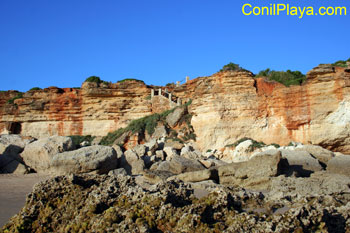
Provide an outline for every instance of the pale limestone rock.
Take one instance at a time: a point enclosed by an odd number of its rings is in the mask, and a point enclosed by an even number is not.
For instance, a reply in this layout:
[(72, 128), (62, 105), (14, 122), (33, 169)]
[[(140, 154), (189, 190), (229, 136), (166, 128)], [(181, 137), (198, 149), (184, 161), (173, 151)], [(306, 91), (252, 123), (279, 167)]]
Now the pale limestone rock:
[(145, 167), (145, 163), (144, 162), (135, 152), (131, 150), (126, 150), (120, 161), (120, 167), (124, 168), (128, 174), (136, 175), (138, 174), (142, 174), (143, 171)]
[(24, 138), (18, 135), (0, 135), (0, 173), (5, 173), (24, 174), (28, 173), (31, 169), (25, 165), (22, 158), (21, 158), (20, 154), (23, 150), (24, 147), (34, 140), (33, 138)]
[(319, 146), (315, 145), (301, 145), (303, 146), (299, 146), (294, 150), (302, 151), (306, 151), (316, 158), (321, 162), (325, 164), (327, 164), (329, 160), (333, 158), (335, 156), (333, 152), (325, 149)]
[(118, 164), (118, 159), (115, 151), (112, 147), (97, 145), (93, 145), (95, 146), (90, 146), (81, 148), (77, 150), (60, 153), (53, 156), (50, 162), (50, 172), (54, 174), (73, 174), (86, 173), (105, 174), (112, 170), (117, 168)]
[(26, 165), (32, 168), (37, 172), (40, 173), (44, 172), (50, 167), (50, 163), (55, 155), (67, 151), (74, 150), (75, 147), (70, 137), (56, 136), (52, 136), (50, 137), (41, 139), (37, 141), (31, 143), (27, 145), (21, 155)]
[(178, 108), (174, 108), (176, 109), (166, 117), (166, 121), (169, 125), (171, 127), (175, 127), (184, 114), (185, 112), (185, 108), (183, 107), (176, 107)]
[(255, 187), (266, 188), (271, 178), (281, 174), (281, 154), (279, 151), (275, 151), (275, 153), (271, 154), (265, 154), (258, 156), (253, 157), (251, 160), (245, 162), (235, 163), (219, 167), (218, 170), (219, 180), (220, 184), (234, 185), (247, 187), (251, 186)]
[(123, 168), (117, 168), (119, 169), (114, 169), (109, 171), (108, 174), (109, 176), (113, 176), (120, 175), (126, 176), (127, 174), (126, 170)]
[(174, 148), (170, 147), (164, 147), (163, 151), (165, 152), (166, 156), (166, 160), (170, 160), (174, 157), (178, 156), (178, 154), (176, 150)]
[(156, 158), (163, 161), (165, 160), (165, 155), (163, 151), (164, 150), (158, 150), (154, 153), (156, 153)]
[(205, 169), (205, 168), (201, 163), (196, 160), (187, 159), (183, 157), (178, 156), (174, 156), (170, 161), (165, 161), (160, 163), (157, 168), (156, 170), (161, 171), (168, 171), (173, 173), (174, 174), (179, 174), (185, 172), (196, 171)]
[(174, 176), (168, 178), (167, 181), (171, 181), (172, 180), (177, 179), (181, 180), (185, 182), (198, 182), (212, 179), (217, 180), (218, 178), (217, 174), (217, 170), (212, 170), (206, 169), (204, 170), (189, 172), (182, 173), (178, 175)]
[(327, 171), (331, 173), (333, 173), (345, 175), (350, 177), (350, 155), (338, 155), (340, 156), (336, 156), (328, 161), (327, 166)]
[(280, 150), (283, 158), (287, 159), (289, 166), (289, 168), (290, 172), (286, 172), (287, 174), (291, 173), (296, 172), (297, 176), (305, 177), (310, 176), (311, 173), (318, 171), (322, 171), (324, 169), (323, 168), (317, 159), (313, 157), (306, 151), (301, 151), (283, 150), (284, 149)]

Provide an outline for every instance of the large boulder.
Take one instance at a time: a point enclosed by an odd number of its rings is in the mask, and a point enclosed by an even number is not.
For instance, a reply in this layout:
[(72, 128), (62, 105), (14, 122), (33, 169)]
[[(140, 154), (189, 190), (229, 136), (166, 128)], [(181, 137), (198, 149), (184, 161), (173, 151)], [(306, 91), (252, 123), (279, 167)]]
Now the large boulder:
[(244, 162), (234, 163), (227, 165), (219, 167), (218, 170), (219, 180), (220, 184), (239, 186), (246, 187), (253, 187), (266, 188), (266, 186), (271, 177), (274, 177), (280, 174), (282, 165), (281, 154), (279, 151), (275, 151), (275, 153), (271, 154), (272, 153), (262, 154), (254, 157), (248, 161)]
[(181, 180), (185, 182), (199, 182), (207, 180), (218, 180), (218, 174), (216, 169), (206, 169), (204, 170), (189, 172), (182, 173), (175, 176), (170, 177), (167, 179), (168, 181), (172, 180), (177, 179)]
[(152, 133), (152, 138), (155, 139), (163, 137), (166, 137), (168, 134), (168, 132), (166, 128), (163, 124), (164, 123), (159, 122), (158, 123), (155, 129), (153, 135)]
[(155, 153), (158, 148), (158, 144), (156, 139), (153, 139), (149, 140), (147, 143), (143, 144), (147, 147), (147, 151), (152, 153), (153, 154)]
[(17, 146), (19, 150), (15, 152), (22, 151), (24, 147), (33, 141), (34, 141), (34, 139), (30, 137), (23, 137), (19, 135), (11, 134), (7, 135), (0, 135), (0, 154), (4, 153), (8, 146), (11, 145)]
[(201, 159), (203, 157), (200, 151), (199, 151), (195, 149), (190, 145), (187, 145), (181, 149), (181, 156), (191, 159)]
[(141, 144), (137, 145), (132, 149), (139, 157), (141, 157), (146, 154), (147, 148), (145, 145)]
[(323, 168), (319, 162), (316, 158), (310, 155), (311, 154), (306, 151), (290, 150), (280, 150), (283, 158), (287, 159), (289, 165), (286, 171), (285, 171), (287, 175), (295, 174), (296, 176), (303, 177), (308, 177), (312, 173), (323, 170)]
[(34, 169), (39, 173), (44, 172), (50, 167), (50, 163), (54, 155), (67, 151), (75, 150), (75, 146), (70, 137), (56, 136), (52, 136), (50, 137), (41, 139), (27, 145), (21, 155), (26, 165)]
[(326, 164), (327, 164), (329, 160), (330, 160), (335, 156), (333, 152), (316, 145), (300, 145), (302, 146), (298, 146), (295, 150), (302, 151), (306, 151), (319, 160), (321, 163)]
[(195, 160), (193, 160), (178, 156), (174, 156), (171, 160), (162, 162), (159, 164), (156, 170), (159, 171), (168, 171), (174, 174), (178, 174), (186, 172), (197, 171), (205, 169), (205, 168), (199, 161)]
[(23, 150), (25, 146), (34, 140), (33, 138), (22, 137), (18, 135), (0, 135), (0, 173), (5, 173), (24, 174), (30, 172), (30, 168), (24, 164), (23, 160), (20, 155)]
[(141, 159), (137, 154), (137, 153), (132, 150), (128, 149), (130, 150), (125, 151), (120, 160), (120, 167), (125, 169), (128, 175), (135, 175), (142, 174), (143, 170), (145, 169), (145, 165), (144, 160)]
[(170, 139), (166, 140), (166, 141), (164, 145), (164, 148), (169, 147), (170, 147), (177, 150), (181, 150), (184, 146), (184, 144), (178, 141)]
[(50, 165), (50, 172), (57, 174), (73, 174), (86, 173), (105, 174), (112, 170), (117, 168), (118, 163), (118, 159), (115, 150), (111, 147), (107, 146), (95, 145), (93, 146), (84, 147), (74, 151), (69, 151), (57, 154), (53, 156)]
[(163, 151), (165, 152), (166, 156), (166, 160), (168, 160), (168, 161), (172, 159), (174, 157), (178, 156), (178, 153), (174, 148), (170, 147), (164, 147)]
[(186, 112), (186, 108), (184, 107), (179, 107), (175, 108), (173, 112), (169, 114), (166, 118), (166, 121), (170, 127), (175, 127), (185, 113)]
[(345, 176), (340, 174), (333, 174), (323, 171), (313, 173), (310, 177), (304, 178), (299, 178), (280, 176), (273, 178), (271, 182), (271, 190), (267, 195), (275, 199), (279, 199), (284, 196), (288, 196), (291, 198), (300, 198), (304, 199), (305, 196), (324, 196), (329, 195), (335, 193), (350, 193), (350, 177)]
[(331, 173), (340, 174), (348, 176), (350, 176), (350, 155), (339, 155), (337, 156), (336, 156), (330, 160), (329, 161), (327, 165), (327, 171)]

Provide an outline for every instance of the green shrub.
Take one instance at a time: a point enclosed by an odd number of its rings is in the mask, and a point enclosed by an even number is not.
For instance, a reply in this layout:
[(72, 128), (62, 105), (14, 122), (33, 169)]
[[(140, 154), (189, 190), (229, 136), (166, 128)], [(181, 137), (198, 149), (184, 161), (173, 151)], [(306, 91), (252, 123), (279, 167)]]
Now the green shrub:
[(289, 70), (285, 71), (278, 71), (270, 70), (268, 67), (268, 69), (260, 71), (256, 76), (257, 77), (266, 77), (270, 80), (273, 80), (283, 84), (284, 85), (288, 87), (291, 85), (301, 85), (305, 80), (306, 82), (306, 76), (299, 71), (293, 71)]
[(112, 82), (103, 81), (105, 80), (100, 79), (100, 77), (96, 76), (92, 76), (88, 77), (85, 81), (86, 82), (93, 82), (99, 84), (101, 84), (102, 83), (107, 85), (111, 83)]
[(126, 128), (121, 128), (113, 132), (108, 133), (106, 136), (101, 139), (100, 144), (103, 145), (112, 145), (116, 139), (117, 139), (123, 134), (127, 131)]
[(275, 147), (275, 148), (279, 148), (281, 146), (279, 144), (273, 143), (271, 144), (269, 145), (271, 145)]
[(342, 67), (346, 68), (347, 66), (347, 62), (350, 62), (350, 57), (348, 60), (344, 61), (345, 60), (340, 60), (332, 64), (334, 66), (338, 67)]
[(14, 104), (14, 101), (17, 99), (23, 98), (23, 93), (21, 92), (19, 92), (16, 96), (8, 100), (7, 103), (12, 104)]
[(161, 118), (161, 114), (156, 113), (142, 118), (131, 121), (127, 127), (123, 128), (121, 128), (113, 132), (107, 134), (107, 136), (103, 137), (100, 143), (102, 145), (110, 145), (123, 134), (126, 132), (139, 133), (143, 133), (147, 131), (148, 134), (151, 135), (153, 134), (158, 122)]
[(84, 81), (87, 82), (93, 82), (98, 83), (98, 84), (102, 82), (103, 81), (99, 78), (101, 77), (95, 76), (91, 76), (89, 77)]
[(286, 146), (295, 146), (295, 142), (291, 141), (292, 142), (288, 142), (290, 143)]
[(187, 107), (192, 104), (192, 99), (189, 99), (191, 100), (187, 101), (184, 105)]
[(81, 143), (85, 141), (88, 141), (90, 144), (91, 146), (91, 143), (95, 137), (90, 135), (80, 136), (82, 135), (73, 135), (69, 136), (72, 140), (75, 145), (79, 146), (80, 144)]
[(42, 90), (42, 89), (38, 87), (34, 87), (29, 90), (29, 91)]
[(236, 71), (243, 70), (239, 65), (231, 62), (227, 64), (223, 66), (223, 67), (220, 71), (220, 72), (225, 71)]
[(141, 80), (128, 78), (128, 79), (119, 80), (117, 83), (122, 83), (128, 81), (135, 81), (140, 82), (144, 84), (144, 81)]
[(275, 148), (279, 148), (280, 146), (279, 144), (273, 143), (269, 145), (267, 145), (263, 142), (259, 142), (253, 139), (246, 137), (244, 137), (238, 140), (234, 143), (226, 145), (225, 147), (235, 147), (239, 145), (241, 143), (245, 141), (250, 140), (252, 141), (252, 143), (249, 147), (249, 151), (251, 152), (258, 148), (261, 148), (267, 146), (274, 146)]

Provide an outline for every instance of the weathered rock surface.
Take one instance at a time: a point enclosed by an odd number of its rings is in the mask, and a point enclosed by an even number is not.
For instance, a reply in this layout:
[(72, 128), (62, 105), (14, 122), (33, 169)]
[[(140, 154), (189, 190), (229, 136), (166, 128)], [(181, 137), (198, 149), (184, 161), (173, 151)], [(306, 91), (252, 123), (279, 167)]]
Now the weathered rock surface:
[(177, 179), (181, 180), (185, 182), (197, 182), (209, 180), (214, 180), (218, 181), (218, 173), (216, 169), (207, 169), (205, 170), (204, 170), (189, 172), (182, 173), (178, 175), (170, 177), (167, 179), (168, 181)]
[(306, 151), (316, 158), (322, 163), (327, 164), (329, 160), (333, 158), (334, 157), (334, 153), (319, 146), (315, 145), (303, 145), (297, 147), (296, 150), (299, 150)]
[(169, 114), (166, 118), (166, 122), (168, 123), (170, 127), (175, 127), (185, 113), (186, 108), (182, 107), (179, 107), (175, 108), (173, 112)]
[(335, 189), (327, 195), (307, 195), (298, 198), (289, 194), (287, 189), (278, 196), (249, 191), (242, 189), (226, 188), (209, 184), (198, 186), (205, 189), (192, 188), (192, 184), (188, 184), (173, 181), (149, 186), (150, 190), (144, 189), (136, 183), (134, 178), (127, 176), (115, 176), (75, 175), (56, 177), (36, 185), (32, 193), (28, 195), (24, 208), (5, 225), (1, 231), (15, 232), (18, 228), (25, 232), (143, 232), (318, 232), (328, 232), (337, 233), (350, 231), (350, 197), (339, 190)]
[(119, 169), (114, 169), (109, 171), (108, 174), (110, 176), (121, 175), (126, 176), (127, 174), (126, 170), (123, 168), (117, 168)]
[(331, 173), (341, 174), (346, 175), (350, 177), (350, 155), (338, 155), (331, 159), (327, 164), (327, 171)]
[(170, 147), (176, 150), (180, 150), (184, 147), (183, 143), (181, 143), (177, 141), (171, 140), (167, 140), (164, 145), (164, 148), (169, 147)]
[(310, 178), (296, 178), (280, 176), (276, 177), (271, 180), (270, 188), (271, 192), (269, 194), (271, 197), (276, 199), (288, 195), (294, 198), (302, 199), (306, 196), (322, 196), (331, 195), (337, 192), (342, 193), (346, 193), (347, 196), (350, 192), (350, 177), (342, 175), (335, 174), (331, 174), (323, 171), (312, 174)]
[(20, 155), (26, 145), (35, 140), (31, 138), (24, 138), (18, 135), (0, 135), (0, 173), (4, 173), (25, 174), (30, 172), (30, 168), (24, 164), (23, 160)]
[(156, 170), (161, 171), (168, 171), (173, 173), (174, 174), (178, 174), (186, 172), (197, 171), (205, 169), (205, 168), (199, 161), (195, 160), (193, 160), (178, 156), (174, 156), (170, 161), (165, 161), (160, 163), (157, 168)]
[(177, 150), (171, 147), (164, 147), (163, 151), (165, 152), (166, 156), (166, 160), (171, 160), (173, 158), (178, 156), (178, 152), (176, 151)]
[(275, 153), (271, 154), (267, 154), (256, 156), (249, 160), (249, 161), (237, 163), (231, 163), (231, 164), (219, 167), (218, 170), (219, 180), (220, 184), (227, 184), (236, 186), (255, 187), (262, 187), (266, 188), (266, 186), (271, 177), (274, 177), (281, 174), (281, 169), (282, 165), (281, 158), (281, 154), (279, 151), (275, 151)]
[(286, 174), (291, 175), (291, 173), (296, 173), (297, 176), (301, 176), (303, 177), (308, 176), (312, 173), (316, 171), (320, 171), (324, 169), (322, 167), (321, 165), (317, 159), (313, 157), (306, 151), (284, 150), (280, 150), (283, 158), (287, 159), (289, 165), (287, 171), (284, 171)]
[(142, 173), (145, 168), (145, 164), (143, 160), (132, 150), (127, 150), (122, 156), (120, 160), (120, 167), (125, 169), (127, 173), (127, 174), (132, 175), (142, 174)]
[(72, 141), (70, 137), (56, 136), (52, 136), (50, 137), (41, 139), (31, 143), (27, 145), (21, 155), (26, 165), (32, 168), (39, 173), (44, 172), (50, 167), (50, 163), (54, 155), (67, 151), (74, 150), (75, 146)]
[(51, 173), (58, 174), (71, 174), (90, 173), (103, 174), (107, 173), (111, 170), (116, 169), (118, 165), (118, 159), (115, 150), (111, 147), (105, 146), (95, 145), (81, 148), (77, 150), (60, 153), (53, 156), (50, 162), (49, 169)]

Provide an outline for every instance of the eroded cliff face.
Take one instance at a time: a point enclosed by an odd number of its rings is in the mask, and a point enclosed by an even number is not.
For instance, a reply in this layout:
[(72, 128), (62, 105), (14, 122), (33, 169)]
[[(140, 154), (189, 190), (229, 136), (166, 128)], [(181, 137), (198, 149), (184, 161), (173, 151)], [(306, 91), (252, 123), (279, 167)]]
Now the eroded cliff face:
[(52, 135), (87, 135), (104, 136), (109, 132), (125, 126), (131, 119), (135, 119), (151, 113), (151, 108), (150, 101), (145, 99), (150, 93), (149, 89), (143, 83), (132, 81), (122, 83), (107, 85), (103, 84), (99, 85), (95, 83), (84, 83), (81, 89), (64, 88), (63, 89), (52, 87), (37, 91), (30, 91), (23, 94), (23, 98), (16, 99), (13, 104), (7, 103), (7, 100), (16, 95), (7, 96), (2, 92), (4, 101), (0, 101), (0, 132), (5, 133), (12, 130), (15, 124), (20, 124), (20, 130), (21, 134), (36, 137), (42, 137)]
[[(300, 86), (286, 87), (279, 83), (267, 81), (262, 78), (254, 79), (253, 74), (245, 71), (233, 72), (221, 72), (209, 77), (203, 77), (192, 80), (185, 84), (170, 90), (174, 96), (181, 98), (183, 103), (187, 100), (192, 99), (192, 103), (189, 107), (189, 111), (193, 116), (192, 121), (197, 137), (197, 144), (200, 149), (219, 149), (243, 137), (248, 137), (267, 143), (287, 144), (291, 141), (296, 141), (304, 143), (318, 144), (332, 150), (350, 153), (350, 69), (335, 67), (328, 65), (322, 65), (310, 71), (307, 75), (307, 82)], [(31, 91), (26, 93), (12, 104), (6, 102), (17, 94), (13, 92), (0, 93), (0, 133), (4, 133), (20, 127), (21, 134), (37, 137), (52, 135), (89, 135), (104, 136), (109, 132), (125, 126), (132, 120), (160, 111), (173, 105), (161, 97), (149, 98), (152, 88), (139, 82), (130, 81), (128, 82), (99, 86), (94, 83), (84, 83), (81, 89), (70, 89), (48, 88), (38, 91)]]
[(202, 150), (213, 148), (221, 148), (243, 137), (248, 137), (267, 143), (276, 143), (285, 145), (292, 141), (296, 141), (308, 144), (318, 144), (326, 148), (343, 152), (350, 153), (350, 104), (349, 99), (350, 91), (350, 69), (322, 65), (307, 73), (307, 82), (300, 86), (286, 87), (279, 83), (267, 81), (262, 78), (253, 79), (253, 75), (248, 72), (234, 72), (218, 73), (210, 77), (199, 78), (191, 81), (174, 92), (182, 98), (190, 98), (194, 100), (189, 110), (194, 114), (192, 121), (197, 137), (197, 143)]

